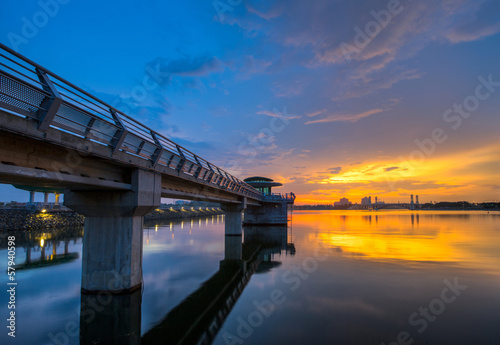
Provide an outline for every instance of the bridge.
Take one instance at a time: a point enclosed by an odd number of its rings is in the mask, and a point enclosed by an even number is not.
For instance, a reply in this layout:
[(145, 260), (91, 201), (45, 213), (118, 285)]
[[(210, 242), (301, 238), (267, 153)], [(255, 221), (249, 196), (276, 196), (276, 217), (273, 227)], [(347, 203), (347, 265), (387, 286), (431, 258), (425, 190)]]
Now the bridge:
[(142, 275), (142, 216), (160, 206), (161, 197), (218, 202), (226, 214), (226, 236), (242, 236), (242, 211), (252, 224), (286, 224), (286, 207), (294, 202), (295, 195), (266, 195), (224, 170), (80, 88), (4, 45), (0, 43), (0, 183), (10, 184), (23, 189), (42, 189), (64, 194), (64, 205), (85, 216), (85, 225), (83, 255), (82, 292), (110, 291), (127, 292), (140, 288)]

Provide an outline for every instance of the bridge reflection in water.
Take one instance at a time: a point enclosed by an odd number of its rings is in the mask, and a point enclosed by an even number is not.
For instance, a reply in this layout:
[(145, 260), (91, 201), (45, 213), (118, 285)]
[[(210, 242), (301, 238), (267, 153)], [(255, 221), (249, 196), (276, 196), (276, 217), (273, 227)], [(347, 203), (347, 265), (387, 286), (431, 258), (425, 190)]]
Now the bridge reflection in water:
[[(52, 266), (71, 262), (79, 258), (79, 252), (70, 252), (69, 246), (71, 243), (76, 244), (83, 236), (83, 226), (74, 228), (60, 228), (52, 230), (42, 231), (33, 230), (27, 231), (16, 231), (7, 233), (10, 235), (14, 235), (16, 239), (16, 244), (18, 248), (24, 248), (25, 256), (24, 260), (16, 264), (16, 271), (26, 270)], [(0, 238), (0, 249), (7, 249), (7, 236), (5, 235)], [(60, 246), (63, 248), (61, 253), (61, 249), (57, 250)]]
[(244, 227), (244, 242), (240, 236), (226, 236), (225, 245), (225, 259), (221, 261), (219, 270), (195, 291), (174, 308), (157, 324), (141, 337), (141, 306), (142, 300), (141, 291), (123, 295), (113, 295), (109, 292), (89, 295), (81, 294), (80, 333), (80, 344), (211, 344), (240, 296), (249, 282), (252, 275), (256, 273), (265, 272), (281, 264), (273, 260), (274, 255), (285, 251), (291, 255), (295, 253), (294, 244), (288, 242), (288, 230), (286, 226), (273, 227)]

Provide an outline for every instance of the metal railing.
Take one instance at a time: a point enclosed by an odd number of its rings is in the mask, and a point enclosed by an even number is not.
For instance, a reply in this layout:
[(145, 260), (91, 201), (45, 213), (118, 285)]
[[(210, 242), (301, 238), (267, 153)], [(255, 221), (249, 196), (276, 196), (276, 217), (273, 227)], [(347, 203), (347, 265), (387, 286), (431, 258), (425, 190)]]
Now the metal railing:
[(121, 152), (150, 161), (154, 171), (165, 167), (177, 171), (180, 177), (189, 178), (204, 184), (245, 196), (262, 199), (264, 195), (243, 181), (195, 154), (108, 104), (0, 43), (0, 107), (20, 116), (25, 116), (38, 122), (38, 129), (44, 132), (52, 128), (89, 140), (93, 143), (110, 147), (113, 154)]
[(296, 197), (294, 193), (288, 193), (284, 194), (278, 193), (271, 193), (273, 194), (265, 195), (265, 198), (264, 196), (265, 201), (270, 201), (287, 202), (291, 202), (293, 203)]

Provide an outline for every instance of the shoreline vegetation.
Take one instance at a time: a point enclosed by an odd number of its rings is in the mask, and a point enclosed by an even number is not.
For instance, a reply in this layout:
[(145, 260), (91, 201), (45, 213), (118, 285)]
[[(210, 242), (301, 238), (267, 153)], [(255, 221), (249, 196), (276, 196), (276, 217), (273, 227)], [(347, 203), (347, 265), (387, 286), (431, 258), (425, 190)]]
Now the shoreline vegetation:
[[(84, 216), (72, 211), (43, 211), (24, 209), (0, 209), (0, 231), (9, 231), (38, 230), (60, 228), (83, 227), (85, 218)], [(210, 216), (223, 214), (223, 211), (218, 207), (212, 207), (200, 206), (192, 207), (188, 205), (184, 207), (175, 207), (156, 209), (144, 217), (144, 223), (148, 223), (160, 220), (174, 220), (179, 219)]]
[[(430, 210), (433, 211), (479, 211), (500, 211), (500, 202), (471, 203), (464, 201), (462, 202), (443, 202), (433, 203), (415, 204), (414, 212), (419, 210), (426, 211)], [(356, 204), (340, 206), (334, 206), (330, 204), (316, 205), (294, 205), (292, 210), (378, 210), (387, 210), (408, 209), (406, 204), (401, 204), (399, 208), (397, 204), (385, 204), (381, 203), (381, 204), (360, 205)]]

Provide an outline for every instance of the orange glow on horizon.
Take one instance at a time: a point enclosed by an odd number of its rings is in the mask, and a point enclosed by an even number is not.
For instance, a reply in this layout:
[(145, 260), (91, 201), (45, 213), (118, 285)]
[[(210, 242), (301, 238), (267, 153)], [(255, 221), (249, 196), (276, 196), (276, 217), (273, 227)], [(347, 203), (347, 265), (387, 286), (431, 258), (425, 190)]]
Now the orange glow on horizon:
[[(299, 180), (282, 176), (274, 177), (278, 181), (283, 182), (287, 191), (293, 191), (297, 196), (296, 205), (311, 204), (331, 204), (343, 197), (347, 197), (352, 203), (360, 203), (361, 199), (366, 196), (378, 197), (380, 201), (391, 203), (402, 202), (409, 202), (410, 194), (419, 195), (421, 203), (433, 201), (464, 201), (477, 202), (496, 201), (500, 200), (500, 188), (496, 182), (499, 178), (500, 164), (500, 150), (498, 144), (446, 156), (430, 156), (421, 162), (397, 160), (381, 160), (362, 163), (351, 167), (343, 168), (337, 174), (325, 173), (304, 172)], [(316, 170), (326, 170), (318, 168), (310, 168)]]

